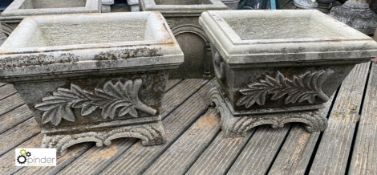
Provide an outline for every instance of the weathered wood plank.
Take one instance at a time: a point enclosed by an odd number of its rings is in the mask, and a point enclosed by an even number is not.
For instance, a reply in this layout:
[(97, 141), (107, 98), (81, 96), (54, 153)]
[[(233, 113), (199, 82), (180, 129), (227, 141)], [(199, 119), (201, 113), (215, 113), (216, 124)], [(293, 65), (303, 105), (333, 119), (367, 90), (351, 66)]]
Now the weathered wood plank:
[(229, 170), (228, 174), (232, 175), (251, 174), (255, 175), (262, 174), (266, 174), (270, 165), (279, 149), (287, 134), (289, 130), (290, 126), (286, 126), (286, 127), (278, 129), (273, 129), (269, 127), (262, 127), (257, 129), (234, 163)]
[(368, 88), (365, 99), (361, 117), (356, 138), (355, 143), (355, 147), (353, 152), (352, 157), (350, 168), (348, 173), (356, 175), (361, 174), (377, 174), (377, 113), (376, 115), (377, 107), (377, 64), (373, 64), (371, 72), (371, 76), (369, 82)]
[(0, 101), (0, 116), (20, 106), (24, 104), (24, 102), (20, 96), (18, 95), (20, 94), (15, 94), (8, 97), (7, 97)]
[[(0, 47), (2, 45), (6, 38), (6, 37), (1, 31), (0, 33)], [(1, 25), (0, 27), (1, 29)]]
[[(62, 161), (66, 164), (70, 164), (68, 168), (61, 170), (66, 166), (60, 166), (53, 168), (42, 168), (38, 167), (28, 168), (27, 171), (22, 171), (18, 174), (43, 174), (47, 172), (55, 174), (55, 172), (62, 171), (61, 173), (78, 173), (84, 169), (90, 174), (97, 171), (100, 171), (115, 159), (132, 145), (136, 140), (126, 140), (115, 141), (110, 147), (104, 148), (98, 148), (94, 147), (86, 152), (76, 160), (75, 158), (73, 162)], [(183, 81), (167, 92), (162, 101), (164, 111), (161, 115), (163, 119), (173, 110), (180, 105), (194, 93), (200, 88), (209, 82), (205, 80), (186, 80)], [(62, 162), (59, 158), (59, 164)]]
[(25, 141), (36, 135), (40, 132), (40, 129), (36, 121), (32, 118), (31, 118), (8, 130), (0, 135), (0, 141), (1, 139), (0, 146), (0, 155), (2, 155), (12, 149), (16, 146)]
[(156, 174), (184, 174), (187, 170), (213, 139), (220, 130), (219, 119), (216, 115), (214, 110), (210, 109), (207, 113), (202, 116), (180, 137), (156, 160), (153, 163), (143, 174), (149, 175)]
[(172, 79), (174, 80), (169, 80), (165, 88), (165, 90), (166, 92), (173, 88), (178, 84), (182, 82), (184, 80), (178, 79)]
[(139, 143), (135, 144), (121, 155), (113, 162), (100, 173), (105, 174), (140, 174), (144, 170), (160, 155), (175, 141), (177, 137), (181, 135), (202, 113), (206, 111), (208, 105), (207, 98), (207, 94), (210, 87), (210, 83), (208, 83), (196, 93), (192, 97), (186, 101), (167, 117), (164, 121), (166, 132), (165, 139), (166, 137), (166, 142), (164, 145), (149, 147), (144, 147)]
[(345, 174), (346, 169), (351, 146), (356, 125), (360, 117), (359, 112), (361, 106), (363, 94), (366, 84), (369, 67), (369, 63), (364, 63), (356, 66), (355, 67), (343, 83), (336, 99), (336, 101), (330, 115), (328, 123), (328, 127), (323, 134), (322, 138), (309, 173), (315, 175), (322, 174)]
[[(5, 154), (0, 157), (0, 174), (4, 175), (7, 174), (11, 174), (17, 171), (23, 167), (16, 167), (14, 157), (15, 159), (15, 153), (14, 149), (12, 149)], [(42, 134), (39, 134), (37, 135), (31, 139), (28, 140), (19, 145), (18, 148), (33, 148), (38, 147), (40, 146), (42, 137), (43, 137)]]
[(10, 129), (24, 121), (32, 117), (32, 113), (27, 106), (28, 105), (23, 105), (11, 111), (0, 116), (0, 134)]
[(0, 100), (1, 100), (11, 95), (16, 93), (17, 92), (13, 86), (14, 85), (9, 84), (5, 84), (5, 85), (0, 87)]
[(191, 175), (195, 175), (200, 174), (205, 175), (209, 174), (216, 175), (220, 175), (224, 174), (229, 168), (236, 158), (239, 153), (253, 134), (255, 130), (251, 130), (246, 137), (232, 138), (224, 138), (223, 133), (224, 132), (220, 132), (220, 133), (210, 145), (190, 168), (186, 174)]
[[(308, 132), (303, 128), (299, 126), (293, 126), (277, 157), (274, 162), (270, 169), (268, 174), (273, 175), (289, 175), (293, 174), (300, 175), (305, 173), (313, 151), (320, 134), (319, 132), (311, 133)], [(329, 101), (325, 104), (325, 108), (323, 110), (324, 114), (322, 115), (326, 116), (329, 114), (331, 105), (334, 101), (334, 94)]]

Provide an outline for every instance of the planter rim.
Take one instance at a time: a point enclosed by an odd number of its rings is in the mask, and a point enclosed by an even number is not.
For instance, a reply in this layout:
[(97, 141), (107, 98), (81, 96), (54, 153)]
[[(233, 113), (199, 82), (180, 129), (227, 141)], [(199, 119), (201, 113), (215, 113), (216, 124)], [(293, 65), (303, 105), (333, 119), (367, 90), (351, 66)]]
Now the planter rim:
[[(206, 33), (209, 39), (216, 47), (226, 63), (230, 65), (247, 66), (247, 64), (258, 64), (271, 63), (278, 64), (286, 62), (312, 62), (321, 61), (325, 62), (342, 61), (346, 62), (349, 61), (367, 61), (372, 57), (377, 56), (377, 43), (368, 36), (316, 10), (276, 10), (272, 11), (258, 10), (248, 10), (244, 11), (236, 10), (228, 10), (226, 11), (209, 11), (202, 13), (199, 22)], [(323, 24), (329, 29), (343, 32), (344, 33), (341, 37), (305, 38), (267, 39), (249, 39), (243, 40), (224, 19), (229, 18), (240, 17), (247, 18), (269, 16), (278, 16), (283, 15), (294, 16), (305, 15)]]
[[(62, 15), (55, 15), (28, 17), (24, 19), (3, 44), (0, 48), (0, 77), (5, 80), (17, 77), (27, 77), (39, 75), (51, 75), (51, 71), (67, 74), (84, 73), (106, 71), (120, 71), (124, 72), (131, 71), (143, 71), (169, 69), (175, 68), (183, 62), (183, 53), (174, 37), (165, 20), (161, 14), (157, 12), (130, 12), (126, 13), (86, 14)], [(24, 47), (26, 42), (34, 32), (33, 26), (37, 27), (39, 23), (46, 24), (55, 23), (60, 21), (64, 24), (66, 21), (71, 22), (77, 20), (92, 20), (106, 21), (113, 18), (113, 23), (130, 19), (136, 20), (141, 19), (150, 21), (148, 26), (153, 30), (153, 38), (146, 40), (142, 40), (106, 43), (84, 44), (53, 46), (29, 47)], [(115, 55), (113, 59), (108, 59), (100, 56), (110, 54)], [(118, 55), (124, 53), (129, 55), (122, 58)]]
[(0, 15), (0, 20), (6, 20), (23, 19), (24, 17), (38, 15), (45, 15), (64, 14), (85, 13), (96, 13), (100, 12), (101, 6), (101, 0), (86, 0), (86, 2), (85, 7), (76, 7), (54, 8), (50, 8), (28, 9), (21, 9), (21, 7), (25, 2), (27, 0), (14, 0)]
[(220, 0), (207, 0), (212, 4), (208, 4), (178, 5), (160, 5), (156, 4), (155, 0), (140, 0), (141, 7), (143, 11), (160, 11), (162, 14), (167, 15), (185, 15), (189, 14), (198, 16), (203, 12), (209, 10), (225, 10), (229, 8)]

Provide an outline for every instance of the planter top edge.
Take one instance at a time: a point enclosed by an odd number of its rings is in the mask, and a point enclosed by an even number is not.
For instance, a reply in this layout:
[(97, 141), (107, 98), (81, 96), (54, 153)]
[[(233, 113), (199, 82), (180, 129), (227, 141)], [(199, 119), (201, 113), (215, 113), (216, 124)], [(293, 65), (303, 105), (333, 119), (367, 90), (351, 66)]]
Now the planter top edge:
[[(165, 20), (159, 12), (136, 12), (132, 13), (94, 14), (43, 16), (25, 18), (0, 48), (0, 77), (16, 77), (43, 74), (47, 74), (52, 72), (64, 72), (68, 73), (77, 72), (91, 72), (100, 70), (118, 70), (124, 68), (131, 70), (139, 71), (146, 67), (145, 71), (152, 70), (170, 69), (175, 67), (183, 62), (183, 53), (174, 37)], [(45, 35), (36, 33), (33, 28), (38, 28), (38, 25), (46, 25), (54, 24), (61, 22), (65, 25), (73, 23), (84, 20), (89, 24), (81, 24), (89, 26), (90, 20), (96, 20), (96, 18), (106, 22), (106, 26), (111, 18), (110, 25), (121, 20), (121, 27), (124, 32), (129, 32), (123, 27), (130, 20), (145, 20), (140, 22), (141, 32), (139, 28), (134, 29), (141, 34), (142, 39), (128, 40), (123, 41), (122, 39), (127, 39), (128, 35), (120, 37), (120, 41), (97, 43), (90, 40), (91, 39), (102, 36), (96, 32), (92, 35), (84, 36), (83, 40), (89, 38), (89, 43), (66, 45), (58, 45), (54, 46), (46, 45), (38, 45), (35, 47), (24, 47), (32, 35)], [(68, 36), (63, 35), (50, 41), (54, 42)], [(90, 30), (96, 31), (98, 27)], [(75, 41), (67, 41), (70, 43), (75, 43)], [(109, 40), (114, 41), (113, 36)], [(107, 33), (102, 34), (107, 37)], [(67, 42), (63, 39), (62, 43)], [(51, 30), (50, 33), (56, 30)], [(79, 26), (74, 29), (82, 27)], [(82, 36), (79, 32), (78, 35)], [(85, 30), (87, 33), (91, 33)]]
[(210, 0), (208, 1), (212, 3), (210, 4), (200, 4), (180, 5), (173, 5), (175, 4), (170, 5), (166, 5), (166, 4), (162, 5), (156, 4), (155, 0), (140, 0), (141, 8), (145, 11), (159, 11), (163, 14), (178, 14), (176, 15), (183, 14), (198, 14), (198, 16), (203, 12), (209, 10), (227, 10), (228, 8), (222, 1), (218, 0)]
[(81, 13), (96, 13), (100, 12), (100, 0), (86, 0), (85, 6), (66, 7), (44, 8), (23, 8), (24, 5), (27, 0), (14, 0), (0, 15), (0, 20), (15, 19), (21, 19), (27, 16), (40, 15), (66, 14)]
[[(359, 58), (364, 60), (370, 57), (377, 56), (377, 43), (369, 37), (358, 31), (316, 10), (287, 10), (265, 11), (261, 10), (245, 11), (239, 11), (229, 10), (227, 11), (212, 11), (204, 12), (201, 16), (199, 22), (203, 28), (210, 40), (217, 48), (228, 64), (253, 63), (281, 62), (292, 61), (335, 60), (343, 60), (348, 58), (352, 59)], [(234, 18), (242, 23), (242, 19), (251, 20), (248, 18), (258, 18), (262, 17), (273, 18), (283, 15), (289, 16), (281, 18), (295, 19), (300, 14), (305, 17), (316, 21), (314, 22), (322, 21), (325, 27), (329, 26), (329, 30), (339, 30), (344, 33), (340, 36), (336, 33), (331, 33), (323, 37), (312, 34), (306, 34), (301, 38), (293, 38), (277, 38), (279, 37), (266, 38), (262, 35), (253, 35), (241, 36), (237, 33), (247, 33), (249, 29), (245, 28), (236, 32), (232, 26), (238, 23), (228, 23), (230, 18)], [(281, 59), (289, 54), (294, 59)], [(251, 31), (256, 30), (254, 25), (248, 26)], [(282, 35), (289, 35), (284, 32), (283, 30)], [(255, 59), (259, 57), (263, 57), (263, 59)], [(286, 26), (278, 26), (283, 28)], [(291, 28), (286, 31), (289, 32)], [(237, 17), (241, 18), (240, 20)]]

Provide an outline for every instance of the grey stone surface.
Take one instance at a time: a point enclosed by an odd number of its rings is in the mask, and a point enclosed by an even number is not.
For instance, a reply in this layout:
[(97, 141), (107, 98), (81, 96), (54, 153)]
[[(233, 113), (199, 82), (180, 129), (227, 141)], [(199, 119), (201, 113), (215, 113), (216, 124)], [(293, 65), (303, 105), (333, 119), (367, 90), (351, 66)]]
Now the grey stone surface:
[(198, 19), (201, 13), (208, 10), (224, 10), (229, 8), (219, 0), (190, 0), (186, 1), (174, 0), (141, 0), (141, 7), (143, 11), (159, 11), (164, 15), (180, 45), (185, 55), (185, 62), (177, 70), (172, 72), (171, 74), (173, 78), (202, 78), (203, 76), (208, 77), (211, 73), (211, 53), (207, 37), (206, 36), (199, 24)]
[(0, 23), (2, 23), (2, 29), (5, 34), (9, 35), (24, 17), (30, 16), (41, 15), (63, 14), (86, 13), (96, 13), (101, 12), (101, 0), (58, 0), (60, 1), (52, 0), (15, 0), (0, 14)]
[[(163, 128), (160, 122), (161, 101), (168, 76), (168, 70), (177, 68), (183, 61), (183, 54), (180, 48), (162, 15), (157, 12), (82, 14), (30, 17), (25, 18), (0, 48), (0, 81), (13, 83), (16, 88), (34, 114), (35, 118), (41, 127), (47, 141), (42, 145), (56, 147), (62, 151), (67, 147), (80, 142), (95, 141), (98, 146), (109, 144), (111, 139), (122, 137), (134, 137), (142, 139), (147, 144), (158, 144), (162, 143)], [(103, 31), (104, 26), (114, 32), (113, 34)]]
[(231, 9), (237, 9), (238, 5), (238, 4), (240, 0), (223, 0), (221, 1)]
[(366, 0), (349, 0), (341, 6), (335, 7), (331, 9), (330, 15), (334, 16), (336, 19), (362, 32), (369, 35), (372, 35), (377, 27), (377, 14), (369, 8), (369, 5)]
[(131, 12), (135, 12), (140, 11), (140, 4), (139, 0), (127, 0), (127, 4), (130, 6), (130, 10)]
[(371, 38), (332, 18), (316, 10), (278, 10), (276, 11), (211, 11), (203, 13), (200, 18), (200, 22), (212, 45), (214, 68), (220, 91), (223, 97), (224, 104), (233, 116), (237, 117), (286, 112), (314, 110), (320, 109), (343, 81), (355, 64), (368, 61), (377, 54), (377, 44)]

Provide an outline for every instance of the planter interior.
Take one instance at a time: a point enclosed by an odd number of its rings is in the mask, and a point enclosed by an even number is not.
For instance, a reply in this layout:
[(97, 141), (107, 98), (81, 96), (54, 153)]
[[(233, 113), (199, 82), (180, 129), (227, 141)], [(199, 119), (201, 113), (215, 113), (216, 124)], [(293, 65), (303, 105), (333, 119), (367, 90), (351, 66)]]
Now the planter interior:
[(65, 0), (60, 2), (55, 0), (25, 0), (21, 6), (20, 9), (33, 9), (52, 8), (61, 8), (78, 7), (85, 7), (86, 5), (87, 0)]
[[(97, 146), (107, 145), (111, 144), (111, 140), (121, 137), (134, 137), (142, 139), (144, 145), (162, 144), (163, 138), (163, 129), (159, 112), (161, 108), (161, 100), (164, 93), (164, 88), (168, 78), (167, 70), (177, 68), (183, 61), (183, 54), (173, 36), (161, 14), (154, 12), (139, 12), (141, 13), (82, 14), (51, 16), (43, 16), (28, 18), (22, 21), (15, 31), (11, 34), (0, 48), (0, 64), (3, 70), (0, 74), (1, 80), (13, 83), (27, 104), (34, 112), (34, 117), (41, 126), (45, 137), (42, 146), (49, 147), (57, 147), (60, 153), (72, 144), (90, 141), (96, 142)], [(102, 30), (105, 26), (114, 32), (109, 33)], [(77, 100), (85, 102), (85, 104), (76, 104)], [(152, 130), (157, 130), (157, 134), (151, 134)], [(139, 137), (145, 133), (149, 137)], [(52, 99), (58, 100), (58, 103), (52, 102)], [(49, 116), (55, 111), (55, 115)]]
[[(355, 64), (369, 61), (373, 57), (377, 55), (377, 45), (371, 38), (316, 10), (294, 10), (256, 11), (214, 11), (204, 12), (200, 18), (200, 22), (212, 45), (214, 65), (216, 76), (219, 83), (219, 92), (212, 93), (212, 97), (217, 105), (224, 106), (230, 111), (225, 114), (233, 117), (223, 117), (226, 123), (234, 123), (234, 117), (249, 117), (260, 120), (260, 124), (272, 124), (280, 127), (286, 122), (312, 121), (308, 123), (310, 132), (325, 129), (325, 122), (318, 123), (315, 121), (324, 121), (322, 117), (311, 118), (303, 113), (301, 117), (294, 118), (284, 117), (284, 113), (313, 110), (320, 109), (330, 98), (351, 70)], [(249, 121), (250, 128), (256, 126), (257, 120), (253, 122)], [(275, 118), (262, 116), (267, 114), (276, 114)], [(225, 126), (226, 130), (232, 126)]]
[(10, 35), (10, 34), (17, 26), (21, 20), (25, 17), (30, 16), (41, 15), (62, 14), (85, 13), (96, 13), (101, 12), (100, 0), (58, 0), (60, 1), (52, 0), (15, 0), (0, 14), (0, 21), (2, 25), (2, 30), (6, 35)]

